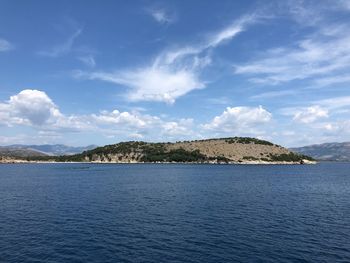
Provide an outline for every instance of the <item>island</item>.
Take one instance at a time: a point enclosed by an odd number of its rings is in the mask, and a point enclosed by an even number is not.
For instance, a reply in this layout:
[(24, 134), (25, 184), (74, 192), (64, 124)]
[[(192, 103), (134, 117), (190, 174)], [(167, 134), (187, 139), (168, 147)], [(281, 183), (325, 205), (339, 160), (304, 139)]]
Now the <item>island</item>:
[(200, 140), (158, 143), (154, 143), (139, 141), (122, 142), (92, 149), (84, 151), (78, 154), (55, 156), (47, 156), (37, 155), (24, 157), (8, 156), (0, 156), (0, 162), (5, 163), (40, 162), (80, 162), (103, 163), (201, 163), (224, 164), (312, 164), (316, 163), (314, 159), (306, 155), (295, 153), (279, 145), (263, 140), (247, 137), (230, 137), (228, 138), (220, 138)]

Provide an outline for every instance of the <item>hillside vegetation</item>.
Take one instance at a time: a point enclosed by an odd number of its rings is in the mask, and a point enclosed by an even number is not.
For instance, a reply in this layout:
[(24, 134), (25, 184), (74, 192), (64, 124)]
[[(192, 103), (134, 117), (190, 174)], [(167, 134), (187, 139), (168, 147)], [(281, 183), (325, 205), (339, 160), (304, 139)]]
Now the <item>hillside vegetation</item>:
[(111, 145), (100, 147), (77, 154), (69, 156), (45, 157), (38, 157), (28, 159), (30, 160), (41, 160), (67, 162), (101, 162), (124, 163), (149, 162), (159, 162), (214, 163), (254, 163), (285, 162), (302, 163), (307, 160), (312, 161), (313, 159), (307, 156), (294, 153), (285, 148), (267, 141), (245, 137), (233, 137), (229, 138), (213, 139), (203, 140), (187, 141), (172, 143), (152, 143), (137, 141), (123, 142)]

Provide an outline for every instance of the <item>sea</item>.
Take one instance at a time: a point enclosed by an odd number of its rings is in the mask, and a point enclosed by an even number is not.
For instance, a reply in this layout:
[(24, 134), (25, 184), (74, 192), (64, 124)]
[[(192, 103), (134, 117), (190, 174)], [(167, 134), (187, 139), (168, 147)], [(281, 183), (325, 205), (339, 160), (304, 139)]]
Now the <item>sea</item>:
[(174, 262), (331, 262), (350, 262), (350, 163), (320, 163), (316, 165), (235, 165), (181, 164), (0, 164), (0, 262)]

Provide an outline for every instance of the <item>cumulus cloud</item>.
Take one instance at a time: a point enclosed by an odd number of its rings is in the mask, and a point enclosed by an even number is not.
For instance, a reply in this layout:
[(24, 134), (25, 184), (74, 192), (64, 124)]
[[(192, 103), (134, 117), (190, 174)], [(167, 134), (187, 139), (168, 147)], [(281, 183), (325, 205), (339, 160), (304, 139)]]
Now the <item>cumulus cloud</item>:
[(117, 110), (114, 110), (110, 112), (106, 111), (103, 111), (99, 114), (92, 114), (91, 116), (94, 121), (99, 124), (104, 125), (118, 125), (121, 127), (125, 127), (135, 129), (141, 129), (149, 127), (155, 124), (161, 120), (157, 117), (146, 115), (138, 114), (140, 113), (121, 112)]
[(211, 56), (210, 51), (221, 44), (230, 40), (246, 29), (248, 25), (255, 23), (259, 19), (256, 15), (242, 17), (223, 29), (211, 35), (197, 44), (166, 50), (160, 53), (149, 65), (125, 70), (119, 70), (112, 72), (99, 71), (93, 72), (75, 72), (76, 77), (91, 79), (95, 79), (110, 82), (128, 87), (129, 91), (126, 95), (127, 99), (133, 101), (157, 101), (169, 103), (174, 103), (176, 99), (194, 90), (205, 88), (206, 82), (200, 78), (201, 70), (211, 64)]
[(329, 117), (330, 116), (339, 113), (340, 115), (345, 112), (346, 114), (350, 109), (350, 96), (339, 96), (341, 97), (336, 97), (318, 100), (312, 101), (310, 102), (309, 106), (303, 106), (283, 108), (279, 110), (279, 113), (286, 116), (293, 116), (293, 120), (297, 121), (301, 123), (312, 123), (320, 119)]
[(138, 112), (121, 112), (117, 110), (110, 111), (112, 112), (104, 111), (98, 114), (92, 114), (91, 118), (96, 125), (98, 126), (100, 130), (110, 135), (117, 135), (128, 134), (128, 138), (140, 139), (145, 138), (146, 134), (148, 139), (151, 138), (156, 141), (163, 140), (186, 138), (194, 134), (193, 129), (194, 128), (192, 119), (184, 119), (169, 121), (156, 116), (145, 114), (141, 114)]
[(190, 136), (194, 135), (193, 130), (194, 120), (189, 118), (190, 119), (181, 119), (178, 121), (172, 121), (166, 122), (162, 124), (162, 134), (167, 138), (181, 138)]
[(56, 106), (48, 96), (43, 91), (33, 90), (28, 89), (22, 91), (16, 95), (10, 97), (9, 101), (0, 104), (0, 118), (4, 121), (9, 125), (16, 123), (21, 123), (23, 124), (28, 123), (34, 125), (42, 125), (51, 121), (52, 121), (61, 115), (61, 114)]
[[(284, 142), (290, 145), (305, 145), (315, 143), (315, 142), (320, 143), (324, 142), (348, 140), (350, 134), (347, 129), (349, 128), (350, 99), (349, 96), (343, 96), (337, 97), (312, 101), (308, 102), (308, 106), (299, 106), (279, 109), (278, 113), (285, 116), (289, 116), (291, 118), (283, 118), (286, 126), (278, 128), (281, 129), (293, 130), (298, 135), (302, 134), (302, 136), (286, 138)], [(295, 125), (296, 121), (299, 125)]]
[(243, 132), (244, 133), (251, 133), (257, 128), (262, 125), (270, 122), (272, 118), (272, 114), (261, 106), (257, 107), (227, 107), (225, 111), (221, 115), (217, 116), (209, 123), (203, 125), (203, 128), (219, 132), (232, 133), (238, 134)]
[(14, 47), (9, 41), (8, 41), (4, 39), (1, 39), (0, 37), (0, 52), (4, 52), (9, 51), (15, 48)]
[(9, 100), (3, 103), (0, 103), (0, 123), (7, 126), (20, 125), (24, 125), (34, 127), (43, 130), (58, 130), (62, 129), (73, 130), (73, 129), (78, 130), (88, 127), (91, 122), (86, 116), (77, 116), (73, 115), (67, 116), (61, 113), (58, 107), (45, 92), (37, 90), (26, 89), (15, 95), (11, 96)]
[(328, 116), (328, 110), (326, 109), (321, 108), (321, 107), (317, 105), (315, 106), (311, 106), (301, 110), (295, 113), (293, 119), (295, 121), (303, 123), (311, 123), (323, 118), (327, 118)]
[(209, 137), (213, 136), (212, 131), (216, 134), (227, 133), (237, 135), (260, 135), (263, 133), (257, 129), (270, 122), (273, 115), (262, 107), (229, 107), (220, 115), (215, 117), (210, 123), (202, 124), (196, 124), (192, 118), (170, 119), (166, 116), (156, 116), (136, 111), (120, 111), (116, 109), (111, 111), (101, 111), (96, 113), (81, 115), (68, 115), (61, 112), (59, 108), (45, 92), (37, 90), (24, 90), (10, 97), (10, 99), (0, 104), (0, 125), (15, 126), (23, 126), (30, 127), (37, 131), (37, 136), (54, 139), (58, 138), (70, 133), (83, 133), (90, 132), (110, 138), (123, 139), (141, 139), (157, 141), (170, 140), (179, 140)]
[(61, 113), (59, 109), (45, 92), (37, 90), (28, 90), (22, 91), (15, 95), (11, 96), (9, 100), (0, 104), (0, 125), (12, 126), (19, 125), (31, 127), (37, 129), (39, 133), (54, 134), (57, 138), (57, 134), (62, 134), (74, 132), (93, 132), (110, 136), (119, 136), (123, 138), (142, 138), (146, 135), (150, 138), (160, 140), (160, 136), (168, 138), (179, 138), (192, 135), (193, 119), (184, 119), (167, 121), (159, 117), (141, 113), (115, 110), (111, 111), (102, 111), (96, 114), (80, 115), (68, 115)]
[[(328, 120), (326, 121), (321, 121), (313, 123), (309, 123), (306, 129), (302, 129), (298, 131), (298, 135), (302, 134), (305, 139), (297, 144), (304, 145), (318, 143), (347, 141), (349, 139), (350, 131), (350, 120)], [(291, 144), (295, 144), (295, 141), (291, 141)], [(299, 138), (293, 137), (298, 140)]]

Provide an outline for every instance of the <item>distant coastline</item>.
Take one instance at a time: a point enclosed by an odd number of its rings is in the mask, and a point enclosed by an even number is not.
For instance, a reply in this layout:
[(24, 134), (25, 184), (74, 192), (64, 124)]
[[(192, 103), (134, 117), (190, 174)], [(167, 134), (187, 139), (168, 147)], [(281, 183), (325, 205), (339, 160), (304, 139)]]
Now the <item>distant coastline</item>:
[(17, 160), (0, 160), (0, 164), (189, 164), (193, 164), (204, 165), (208, 164), (213, 165), (293, 165), (314, 164), (318, 163), (315, 161), (303, 160), (303, 162), (274, 162), (254, 161), (232, 162), (99, 162), (95, 161), (87, 162), (76, 162), (72, 161), (70, 162), (48, 161), (37, 161)]
[(125, 163), (129, 164), (134, 163), (160, 163), (219, 164), (312, 164), (316, 161), (309, 156), (295, 153), (283, 147), (270, 142), (254, 138), (246, 137), (230, 137), (228, 138), (219, 138), (202, 140), (160, 143), (152, 143), (139, 141), (123, 142), (111, 145), (100, 147), (77, 154), (72, 155), (52, 156), (31, 156), (19, 158), (15, 156), (0, 157), (0, 163)]

